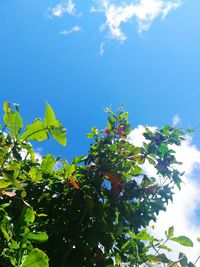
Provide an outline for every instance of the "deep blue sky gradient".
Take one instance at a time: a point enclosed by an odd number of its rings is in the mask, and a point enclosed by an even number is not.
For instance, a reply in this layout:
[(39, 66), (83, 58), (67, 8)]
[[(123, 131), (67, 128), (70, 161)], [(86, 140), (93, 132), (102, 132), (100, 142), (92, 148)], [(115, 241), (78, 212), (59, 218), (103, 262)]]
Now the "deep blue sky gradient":
[[(53, 141), (37, 144), (38, 148), (42, 145), (44, 153), (53, 153), (57, 156), (61, 155), (70, 159), (76, 155), (85, 153), (89, 147), (85, 136), (92, 126), (104, 128), (106, 116), (103, 111), (104, 107), (112, 105), (114, 109), (123, 104), (130, 114), (130, 120), (134, 128), (139, 124), (144, 124), (161, 126), (165, 124), (170, 124), (174, 115), (178, 114), (182, 119), (182, 127), (194, 127), (200, 123), (200, 18), (199, 14), (200, 6), (200, 1), (183, 1), (183, 5), (177, 10), (170, 13), (163, 22), (158, 18), (148, 31), (139, 36), (134, 22), (124, 25), (123, 29), (128, 37), (127, 41), (121, 44), (115, 40), (108, 40), (104, 33), (99, 33), (99, 25), (105, 21), (103, 14), (92, 14), (88, 12), (91, 1), (76, 0), (77, 7), (83, 14), (79, 17), (71, 17), (67, 15), (61, 18), (49, 18), (47, 14), (47, 8), (59, 3), (55, 1), (0, 0), (0, 90), (1, 94), (0, 105), (6, 100), (20, 104), (25, 122), (31, 122), (33, 118), (43, 116), (46, 100), (52, 105), (57, 116), (67, 128), (68, 144), (67, 148), (63, 148)], [(60, 35), (60, 31), (70, 28), (75, 25), (82, 26), (82, 31), (68, 36)], [(105, 52), (103, 56), (99, 56), (99, 46), (102, 41), (105, 42)], [(195, 142), (200, 146), (200, 130), (197, 130)]]

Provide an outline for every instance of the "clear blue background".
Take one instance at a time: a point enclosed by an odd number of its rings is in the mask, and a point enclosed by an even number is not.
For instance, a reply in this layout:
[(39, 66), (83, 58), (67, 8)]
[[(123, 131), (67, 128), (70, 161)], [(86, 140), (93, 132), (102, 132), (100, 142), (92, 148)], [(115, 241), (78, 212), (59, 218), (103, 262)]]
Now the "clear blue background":
[[(67, 128), (68, 146), (64, 149), (52, 140), (41, 144), (44, 153), (52, 153), (56, 155), (61, 155), (69, 159), (76, 155), (83, 154), (87, 151), (89, 143), (86, 138), (86, 134), (93, 125), (103, 129), (105, 125), (105, 115), (102, 108), (112, 105), (114, 109), (124, 104), (130, 115), (130, 120), (134, 128), (139, 124), (144, 124), (161, 126), (172, 122), (172, 117), (177, 113), (182, 119), (182, 127), (194, 127), (200, 123), (200, 15), (200, 1), (183, 1), (183, 5), (177, 10), (170, 13), (164, 21), (157, 19), (148, 31), (139, 36), (136, 31), (135, 23), (124, 25), (123, 29), (129, 39), (121, 45), (116, 41), (107, 40), (103, 33), (99, 33), (99, 25), (105, 21), (103, 14), (89, 14), (90, 0), (77, 0), (77, 9), (81, 11), (82, 16), (76, 17), (66, 15), (61, 18), (52, 19), (47, 16), (47, 8), (55, 5), (57, 1), (5, 0), (0, 0), (0, 78), (1, 106), (5, 100), (20, 104), (25, 122), (31, 122), (33, 118), (43, 116), (46, 100), (51, 104), (55, 111), (57, 116)], [(60, 35), (60, 31), (70, 28), (75, 25), (82, 26), (82, 31), (68, 36)], [(102, 41), (106, 42), (104, 56), (99, 56), (99, 46)], [(200, 130), (197, 129), (195, 143), (200, 146)]]

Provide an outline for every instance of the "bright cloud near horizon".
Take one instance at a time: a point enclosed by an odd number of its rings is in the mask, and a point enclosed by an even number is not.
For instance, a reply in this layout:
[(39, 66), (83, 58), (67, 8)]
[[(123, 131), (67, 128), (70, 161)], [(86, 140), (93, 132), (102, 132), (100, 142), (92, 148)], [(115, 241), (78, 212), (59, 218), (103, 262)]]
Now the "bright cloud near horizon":
[[(152, 231), (154, 235), (159, 238), (164, 238), (164, 233), (169, 227), (173, 226), (175, 227), (175, 231), (174, 235), (177, 236), (185, 235), (192, 239), (194, 243), (194, 247), (191, 248), (180, 246), (176, 243), (171, 241), (169, 246), (174, 249), (174, 253), (168, 253), (175, 259), (177, 260), (178, 252), (182, 251), (187, 255), (190, 260), (194, 262), (200, 255), (200, 243), (196, 241), (199, 236), (200, 238), (200, 227), (197, 214), (199, 210), (200, 200), (200, 189), (199, 185), (200, 179), (200, 150), (194, 145), (191, 137), (187, 137), (181, 146), (172, 147), (175, 151), (175, 155), (178, 162), (182, 162), (182, 164), (176, 167), (180, 172), (184, 172), (184, 175), (182, 177), (183, 183), (180, 191), (177, 189), (174, 196), (173, 202), (169, 203), (165, 212), (164, 211), (160, 212), (156, 223), (152, 222), (153, 225), (155, 225), (155, 230)], [(129, 141), (135, 145), (141, 146), (145, 140), (142, 133), (144, 132), (144, 127), (140, 125), (130, 133), (129, 137)], [(156, 173), (153, 167), (147, 163), (144, 167), (147, 174), (155, 177)]]
[[(122, 30), (123, 24), (130, 22), (135, 19), (137, 23), (137, 28), (138, 34), (148, 30), (155, 19), (160, 18), (164, 20), (168, 13), (179, 8), (182, 2), (181, 0), (140, 0), (137, 4), (134, 0), (130, 1), (124, 1), (122, 2), (110, 0), (95, 0), (89, 9), (89, 13), (95, 14), (100, 13), (104, 14), (105, 20), (99, 27), (100, 32), (105, 32), (107, 29), (109, 33), (109, 38), (115, 39), (121, 42), (123, 42), (128, 38)], [(76, 0), (68, 0), (58, 3), (55, 7), (49, 8), (52, 17), (61, 17), (66, 14), (69, 15), (74, 15), (76, 11)], [(103, 49), (100, 49), (100, 54), (102, 54)]]

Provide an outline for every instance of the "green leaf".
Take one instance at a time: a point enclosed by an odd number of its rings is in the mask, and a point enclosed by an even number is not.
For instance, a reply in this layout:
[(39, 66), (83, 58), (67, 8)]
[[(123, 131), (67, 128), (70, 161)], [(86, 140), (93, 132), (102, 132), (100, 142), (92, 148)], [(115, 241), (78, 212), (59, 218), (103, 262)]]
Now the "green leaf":
[(129, 231), (128, 233), (132, 239), (136, 239), (136, 236), (133, 232)]
[(171, 252), (172, 250), (172, 249), (164, 245), (159, 245), (159, 249), (168, 250), (166, 251)]
[(164, 253), (162, 253), (156, 256), (154, 255), (150, 255), (149, 259), (147, 259), (151, 262), (156, 263), (171, 263), (171, 262)]
[(182, 267), (187, 267), (188, 265), (187, 264), (188, 260), (185, 254), (183, 253), (179, 253), (179, 260)]
[(34, 222), (35, 218), (35, 210), (34, 212), (33, 208), (29, 207), (27, 207), (24, 214), (24, 220), (27, 224), (28, 225)]
[(44, 157), (43, 158), (41, 166), (42, 171), (46, 174), (50, 174), (51, 173), (53, 169), (55, 164), (55, 160), (53, 156), (50, 154), (48, 154)]
[(29, 172), (30, 173), (28, 173), (32, 182), (37, 182), (41, 180), (42, 180), (42, 174), (40, 170), (34, 167), (32, 167)]
[(115, 261), (117, 266), (120, 266), (121, 261), (121, 257), (120, 257), (119, 253), (116, 253), (115, 257)]
[(153, 240), (152, 236), (151, 236), (148, 234), (146, 229), (144, 229), (136, 235), (136, 238), (140, 240), (146, 240), (144, 241)]
[(36, 248), (32, 250), (24, 260), (22, 263), (21, 267), (49, 267), (48, 260), (49, 262), (48, 257), (43, 251)]
[(23, 127), (23, 123), (22, 119), (20, 115), (17, 111), (11, 111), (6, 113), (5, 113), (4, 117), (3, 117), (5, 125), (7, 126), (13, 136), (16, 137), (18, 136), (19, 132)]
[(28, 238), (30, 240), (36, 243), (43, 243), (47, 241), (48, 239), (48, 235), (44, 232), (38, 232), (34, 233), (29, 233)]
[(56, 120), (55, 114), (51, 106), (47, 103), (46, 104), (46, 110), (45, 114), (44, 121), (46, 127), (50, 127), (52, 126), (56, 127), (60, 126), (60, 124), (58, 120)]
[(132, 167), (131, 165), (131, 175), (136, 176), (142, 174), (143, 170), (138, 166), (137, 165), (133, 165)]
[(24, 207), (22, 210), (20, 215), (18, 219), (15, 224), (15, 226), (18, 230), (19, 229), (24, 226), (28, 226), (34, 222), (35, 218), (35, 211), (30, 207)]
[(65, 177), (67, 179), (71, 177), (74, 172), (76, 168), (77, 167), (73, 164), (71, 165), (69, 164), (65, 164), (64, 168), (65, 172), (64, 178)]
[(8, 242), (10, 239), (10, 237), (8, 233), (4, 227), (0, 227), (1, 231), (2, 231), (3, 235)]
[(0, 189), (2, 189), (6, 188), (13, 183), (7, 179), (1, 178), (0, 181)]
[(9, 102), (4, 102), (3, 107), (3, 109), (5, 113), (9, 113), (10, 111), (10, 106)]
[(26, 131), (21, 135), (20, 139), (23, 140), (29, 140), (42, 141), (48, 139), (48, 134), (47, 129), (41, 120), (37, 119), (32, 124), (28, 125), (27, 124)]
[(94, 138), (94, 134), (92, 133), (87, 133), (87, 138), (90, 138), (88, 139), (93, 138)]
[(172, 227), (169, 227), (168, 231), (165, 232), (167, 238), (171, 238), (174, 234), (174, 226), (170, 226)]
[(169, 150), (167, 145), (168, 144), (162, 143), (158, 149), (161, 154), (161, 157), (164, 157), (166, 153), (167, 154), (169, 151)]
[(148, 162), (152, 165), (156, 165), (156, 163), (152, 158), (148, 157), (147, 158)]
[(66, 136), (66, 130), (61, 124), (60, 126), (52, 129), (50, 129), (50, 132), (53, 138), (61, 144), (61, 145), (66, 146), (66, 141), (67, 143)]
[(173, 237), (169, 239), (180, 244), (184, 246), (191, 247), (193, 247), (193, 242), (188, 237), (184, 236), (181, 236), (177, 237)]

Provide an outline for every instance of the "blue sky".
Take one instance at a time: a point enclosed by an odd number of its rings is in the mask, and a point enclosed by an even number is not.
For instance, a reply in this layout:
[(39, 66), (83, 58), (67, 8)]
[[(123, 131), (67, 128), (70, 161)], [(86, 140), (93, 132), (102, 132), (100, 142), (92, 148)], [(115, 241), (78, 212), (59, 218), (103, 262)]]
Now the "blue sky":
[[(103, 111), (104, 107), (112, 105), (115, 110), (123, 103), (129, 114), (133, 129), (140, 124), (145, 125), (160, 126), (172, 123), (172, 119), (176, 114), (181, 120), (179, 127), (194, 127), (200, 124), (200, 29), (200, 0), (123, 0), (124, 4), (116, 0), (45, 0), (41, 1), (13, 0), (0, 0), (0, 31), (1, 35), (0, 48), (0, 80), (1, 104), (8, 99), (12, 103), (19, 103), (25, 122), (31, 122), (34, 118), (43, 116), (46, 100), (51, 104), (55, 111), (57, 116), (67, 128), (68, 144), (65, 149), (52, 140), (35, 146), (43, 149), (42, 153), (51, 153), (71, 159), (73, 156), (83, 154), (87, 151), (89, 142), (86, 138), (86, 134), (92, 126), (104, 128), (106, 116)], [(190, 155), (190, 164), (187, 168), (189, 181), (193, 189), (190, 199), (194, 203), (199, 203), (197, 197), (200, 192), (195, 191), (195, 184), (191, 183), (192, 172), (196, 165), (200, 166), (200, 129), (197, 129), (192, 143), (188, 141), (183, 150), (184, 155)], [(181, 216), (185, 224), (181, 229), (186, 229), (190, 221), (184, 221), (188, 214), (185, 210)], [(189, 208), (192, 203), (188, 202)]]
[[(60, 4), (66, 7), (67, 1), (52, 0), (40, 1), (21, 0), (15, 1), (2, 0), (0, 4), (0, 28), (1, 36), (0, 49), (1, 53), (0, 74), (1, 102), (9, 100), (20, 104), (22, 113), (26, 121), (30, 121), (34, 117), (42, 116), (46, 99), (53, 106), (57, 115), (68, 129), (68, 149), (63, 149), (51, 142), (51, 145), (56, 152), (69, 157), (87, 150), (87, 142), (84, 134), (94, 125), (103, 128), (105, 116), (103, 108), (110, 105), (117, 109), (123, 103), (130, 114), (130, 119), (134, 127), (140, 124), (161, 125), (171, 123), (172, 117), (177, 113), (182, 119), (182, 127), (195, 126), (200, 123), (200, 110), (199, 106), (200, 92), (200, 78), (199, 74), (200, 56), (199, 50), (200, 44), (200, 20), (199, 13), (200, 1), (183, 1), (179, 8), (170, 11), (163, 21), (159, 16), (155, 18), (148, 30), (138, 34), (136, 18), (120, 25), (128, 38), (123, 42), (113, 37), (108, 30), (100, 33), (99, 28), (105, 21), (105, 12), (90, 13), (91, 7), (99, 7), (96, 0), (73, 1), (75, 5), (75, 14), (64, 13), (61, 17), (51, 15), (53, 8)], [(71, 29), (78, 24), (82, 30), (66, 35), (60, 33)], [(104, 46), (104, 55), (100, 56), (100, 46), (103, 42)], [(113, 1), (116, 5), (120, 5), (120, 1)], [(135, 1), (128, 0), (127, 5)]]
[[(76, 13), (72, 15), (66, 13), (59, 17), (52, 16), (52, 9), (59, 4), (66, 6), (67, 1), (31, 1), (21, 0), (13, 1), (1, 0), (0, 7), (0, 26), (1, 38), (0, 47), (1, 55), (0, 66), (1, 104), (5, 100), (20, 103), (22, 114), (27, 122), (38, 116), (42, 116), (46, 100), (52, 105), (59, 119), (62, 120), (68, 131), (68, 146), (65, 150), (52, 142), (44, 146), (45, 150), (52, 149), (57, 153), (70, 158), (75, 154), (80, 154), (87, 150), (87, 143), (85, 136), (91, 126), (95, 125), (101, 128), (104, 126), (105, 115), (103, 111), (103, 107), (111, 105), (116, 108), (123, 104), (130, 114), (130, 120), (135, 128), (138, 124), (161, 125), (171, 123), (173, 115), (177, 114), (182, 118), (182, 127), (193, 127), (200, 123), (200, 110), (199, 106), (200, 92), (200, 54), (199, 50), (200, 44), (200, 19), (199, 15), (200, 1), (183, 1), (179, 8), (170, 11), (164, 20), (157, 16), (147, 31), (138, 34), (136, 18), (134, 18), (121, 26), (128, 39), (123, 42), (109, 35), (109, 31), (100, 32), (99, 28), (105, 21), (105, 12), (93, 13), (89, 12), (92, 6), (98, 7), (93, 0), (74, 0)], [(61, 34), (62, 31), (71, 29), (75, 25), (80, 25), (81, 31), (66, 35)], [(104, 43), (104, 55), (100, 55), (100, 44)], [(119, 5), (120, 1), (112, 1)], [(137, 2), (128, 0), (123, 2)], [(197, 131), (196, 135), (200, 136)]]

